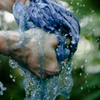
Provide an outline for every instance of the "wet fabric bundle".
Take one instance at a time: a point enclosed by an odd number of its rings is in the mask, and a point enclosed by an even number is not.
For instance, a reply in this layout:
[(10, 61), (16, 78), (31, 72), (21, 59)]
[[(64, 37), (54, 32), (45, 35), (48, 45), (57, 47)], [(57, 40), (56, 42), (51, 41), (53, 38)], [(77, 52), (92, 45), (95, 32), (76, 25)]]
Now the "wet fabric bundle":
[[(26, 93), (26, 96), (24, 100), (55, 100), (57, 96), (58, 95), (60, 94), (66, 96), (66, 98), (70, 98), (69, 93), (70, 92), (73, 85), (73, 82), (71, 74), (72, 66), (71, 62), (72, 56), (76, 50), (79, 39), (80, 27), (78, 21), (74, 15), (73, 15), (63, 7), (55, 2), (54, 2), (47, 0), (30, 0), (30, 2), (31, 2), (29, 6), (23, 5), (23, 4), (16, 1), (14, 5), (13, 6), (13, 13), (18, 25), (18, 31), (22, 36), (21, 43), (16, 44), (20, 47), (24, 42), (25, 44), (24, 31), (28, 30), (32, 28), (40, 28), (51, 34), (54, 33), (57, 37), (59, 44), (57, 48), (56, 49), (57, 58), (62, 67), (62, 69), (59, 75), (55, 75), (52, 77), (46, 79), (41, 82), (39, 81), (41, 81), (37, 76), (33, 74), (24, 67), (26, 66), (20, 66), (20, 64), (12, 59), (9, 64), (13, 68), (19, 67), (20, 68), (25, 72), (25, 77), (23, 81), (23, 85)], [(69, 47), (66, 47), (66, 38), (70, 38), (71, 42)], [(69, 60), (67, 64), (62, 60), (69, 57)], [(42, 68), (42, 61), (41, 59), (40, 64), (41, 70)], [(44, 38), (41, 37), (41, 42)], [(40, 45), (42, 48), (42, 41)], [(42, 76), (42, 72), (40, 69), (41, 73), (41, 77)], [(42, 51), (42, 49), (38, 50), (41, 51)], [(42, 37), (44, 33), (45, 32), (43, 32)]]
[[(60, 5), (54, 2), (47, 0), (30, 0), (31, 2), (28, 8), (27, 6), (26, 6), (16, 1), (13, 7), (13, 13), (19, 27), (20, 19), (21, 14), (22, 16), (22, 11), (25, 10), (26, 10), (26, 14), (24, 16), (24, 30), (28, 30), (35, 27), (39, 27), (45, 30), (46, 32), (51, 33), (55, 33), (55, 34), (57, 37), (59, 44), (57, 48), (56, 49), (57, 58), (59, 62), (60, 62), (69, 57), (70, 54), (74, 54), (77, 48), (77, 46), (79, 39), (80, 28), (79, 23), (75, 16), (73, 15), (63, 7)], [(66, 47), (66, 39), (67, 37), (70, 38), (71, 42), (70, 46), (68, 47)]]

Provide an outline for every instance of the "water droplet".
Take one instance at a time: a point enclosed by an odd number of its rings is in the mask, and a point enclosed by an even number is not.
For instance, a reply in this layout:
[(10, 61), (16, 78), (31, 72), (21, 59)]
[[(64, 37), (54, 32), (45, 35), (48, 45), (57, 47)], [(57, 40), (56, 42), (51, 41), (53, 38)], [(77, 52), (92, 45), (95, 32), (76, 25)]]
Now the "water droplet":
[(22, 70), (20, 74), (22, 77), (24, 73)]
[(22, 71), (21, 67), (20, 69), (19, 67), (19, 71)]
[(67, 34), (65, 34), (65, 37), (69, 35)]
[(3, 87), (3, 83), (1, 82), (0, 82), (0, 95), (3, 95), (3, 90), (4, 92), (7, 88), (8, 87)]
[(80, 4), (80, 7), (82, 7), (82, 4)]
[(88, 77), (88, 72), (87, 75)]
[(95, 29), (92, 30), (95, 31)]
[(79, 3), (76, 4), (79, 5)]
[(71, 66), (73, 66), (73, 62), (71, 62)]
[(87, 80), (84, 82), (87, 83)]
[(69, 78), (65, 77), (66, 80)]
[(80, 73), (80, 76), (82, 76), (82, 73)]
[(87, 59), (85, 59), (85, 62), (87, 62)]
[(72, 44), (76, 44), (75, 43), (74, 39), (73, 41), (71, 41)]
[(71, 72), (72, 71), (69, 71), (69, 75)]
[(76, 11), (76, 14), (78, 14), (79, 10), (78, 8)]
[(15, 68), (17, 68), (17, 66), (15, 62), (15, 60), (14, 62), (11, 58), (9, 61), (9, 63), (10, 67), (14, 69)]
[(70, 70), (70, 68), (67, 69)]
[(76, 66), (73, 68), (76, 69)]
[(73, 33), (69, 32), (69, 35), (72, 36), (72, 34)]
[(62, 69), (64, 69), (64, 66), (62, 66)]
[(11, 75), (9, 75), (11, 79), (12, 77), (14, 76), (10, 74)]
[(99, 20), (100, 22), (100, 17)]
[(66, 47), (69, 48), (69, 46)]
[(83, 90), (83, 87), (81, 87), (81, 90)]
[(15, 79), (14, 79), (11, 81), (15, 82)]
[(83, 69), (83, 67), (85, 66), (81, 65), (81, 69)]
[(61, 53), (58, 53), (58, 57), (60, 54)]
[(87, 76), (84, 77), (87, 78)]
[(62, 29), (58, 29), (59, 33), (61, 30)]
[(93, 12), (94, 12), (94, 10), (90, 11)]

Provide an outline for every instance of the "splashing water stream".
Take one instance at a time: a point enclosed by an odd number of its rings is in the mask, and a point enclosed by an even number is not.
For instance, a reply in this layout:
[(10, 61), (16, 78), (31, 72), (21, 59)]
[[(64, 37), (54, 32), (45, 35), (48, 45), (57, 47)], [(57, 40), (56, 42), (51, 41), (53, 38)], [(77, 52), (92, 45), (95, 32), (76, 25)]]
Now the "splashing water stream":
[(0, 80), (0, 95), (3, 95), (3, 91), (4, 91), (8, 88), (4, 87), (3, 88), (3, 84)]
[[(25, 78), (23, 80), (23, 84), (26, 94), (26, 98), (25, 96), (24, 100), (55, 100), (56, 98), (59, 94), (63, 95), (67, 98), (71, 97), (69, 96), (69, 92), (70, 92), (73, 85), (73, 82), (71, 74), (72, 66), (71, 62), (72, 56), (73, 55), (71, 55), (67, 64), (63, 61), (60, 63), (58, 64), (60, 65), (62, 70), (61, 70), (59, 74), (51, 77), (44, 80), (42, 80), (43, 69), (43, 65), (44, 53), (43, 48), (42, 50), (43, 46), (42, 43), (44, 39), (44, 35), (48, 33), (46, 33), (41, 28), (41, 32), (42, 31), (40, 36), (39, 37), (39, 42), (37, 47), (38, 47), (41, 58), (40, 56), (40, 67), (41, 77), (40, 79), (35, 75), (29, 71), (23, 66), (21, 65), (13, 59), (10, 59), (9, 63), (12, 68), (14, 68), (18, 67), (24, 71), (25, 73)], [(22, 40), (20, 42), (16, 44), (19, 48), (20, 47), (27, 41), (25, 38), (26, 37), (24, 33), (25, 31), (24, 15), (28, 13), (25, 11), (27, 10), (23, 9), (22, 15), (21, 15), (19, 19), (20, 19), (19, 24), (19, 28), (18, 32), (21, 34), (22, 38), (18, 40)], [(31, 34), (34, 34), (35, 33), (34, 30), (33, 30)]]
[[(23, 81), (23, 85), (26, 93), (26, 98), (23, 100), (55, 100), (56, 96), (60, 94), (66, 96), (66, 98), (69, 98), (69, 93), (71, 90), (73, 83), (71, 75), (72, 65), (71, 67), (71, 63), (70, 60), (66, 66), (64, 66), (64, 67), (59, 75), (60, 76), (54, 76), (48, 79), (40, 81), (40, 79), (38, 78), (26, 69), (19, 66), (14, 60), (9, 60), (11, 61), (9, 62), (14, 62), (14, 63), (16, 67), (16, 63), (18, 67), (23, 69), (25, 73), (25, 77)], [(10, 66), (14, 67), (14, 65), (11, 65), (11, 63), (10, 64)]]

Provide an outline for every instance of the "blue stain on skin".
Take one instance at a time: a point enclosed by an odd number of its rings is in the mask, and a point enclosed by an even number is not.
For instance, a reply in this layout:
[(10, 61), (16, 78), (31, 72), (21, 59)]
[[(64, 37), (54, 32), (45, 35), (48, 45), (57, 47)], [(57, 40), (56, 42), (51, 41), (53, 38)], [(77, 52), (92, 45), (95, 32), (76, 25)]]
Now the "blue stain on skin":
[[(47, 32), (51, 33), (55, 33), (55, 34), (57, 37), (59, 44), (57, 48), (56, 49), (57, 58), (59, 62), (63, 67), (60, 73), (59, 74), (44, 80), (41, 80), (41, 83), (40, 80), (37, 76), (36, 76), (23, 67), (21, 65), (21, 67), (13, 60), (10, 61), (10, 65), (13, 67), (15, 65), (11, 65), (11, 62), (24, 70), (25, 73), (25, 77), (23, 81), (24, 88), (26, 92), (26, 98), (23, 100), (55, 100), (57, 96), (58, 95), (60, 94), (66, 96), (66, 98), (70, 98), (69, 93), (70, 92), (73, 85), (73, 81), (71, 75), (72, 66), (71, 65), (71, 60), (73, 55), (77, 48), (77, 46), (79, 39), (80, 27), (78, 21), (74, 15), (73, 15), (60, 5), (54, 2), (47, 0), (40, 0), (36, 1), (34, 0), (30, 0), (31, 2), (28, 8), (27, 6), (26, 6), (16, 1), (13, 7), (13, 13), (17, 23), (19, 27), (19, 33), (23, 33), (23, 39), (24, 37), (24, 31), (37, 27), (41, 28)], [(70, 38), (71, 42), (70, 46), (67, 49), (65, 45), (65, 40), (67, 40), (63, 37)], [(64, 61), (63, 60), (67, 58), (69, 58), (69, 60), (67, 64), (66, 65)], [(42, 76), (42, 60), (41, 58), (41, 78)], [(24, 43), (24, 39), (22, 40)], [(43, 49), (39, 50), (42, 51), (42, 50)], [(40, 56), (43, 57), (43, 55)]]

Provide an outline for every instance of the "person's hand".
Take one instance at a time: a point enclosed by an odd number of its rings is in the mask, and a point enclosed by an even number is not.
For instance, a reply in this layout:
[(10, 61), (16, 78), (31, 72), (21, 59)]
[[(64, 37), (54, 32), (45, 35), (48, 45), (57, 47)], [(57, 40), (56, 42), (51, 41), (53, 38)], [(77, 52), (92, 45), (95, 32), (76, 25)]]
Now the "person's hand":
[[(20, 41), (21, 43), (21, 36), (18, 32), (14, 32), (10, 31), (6, 32), (1, 31), (0, 36), (1, 37), (0, 40), (3, 42), (0, 42), (1, 48), (0, 46), (0, 51), (10, 56), (14, 59), (20, 63), (29, 70), (35, 74), (39, 77), (41, 76), (40, 67), (40, 59), (41, 55), (40, 48), (40, 44), (42, 47), (42, 52), (44, 56), (43, 59), (43, 67), (42, 65), (43, 71), (43, 79), (44, 79), (49, 75), (54, 75), (59, 71), (59, 67), (56, 55), (55, 50), (58, 44), (57, 38), (55, 34), (49, 34), (44, 31), (41, 29), (32, 29), (25, 32), (25, 38), (26, 42), (20, 47), (17, 45)], [(44, 32), (44, 38), (42, 38), (43, 40), (42, 44), (41, 41), (41, 37), (40, 37), (43, 32)], [(32, 34), (32, 31), (34, 31), (34, 34)], [(67, 44), (69, 45), (68, 41)]]
[[(0, 0), (0, 9), (2, 9), (12, 13), (12, 8), (15, 1), (15, 0)], [(17, 0), (19, 2), (25, 3), (27, 1), (25, 0)]]
[[(5, 43), (6, 45), (8, 40), (9, 42), (7, 43), (9, 44), (0, 48), (4, 48), (0, 50), (1, 51), (6, 54), (12, 56), (15, 60), (19, 62), (28, 69), (39, 77), (40, 77), (41, 74), (40, 69), (40, 59), (41, 55), (39, 51), (40, 48), (39, 47), (40, 38), (39, 37), (41, 33), (41, 30), (33, 29), (33, 31), (36, 31), (35, 34), (30, 35), (32, 31), (30, 30), (24, 33), (29, 35), (27, 35), (28, 41), (20, 47), (19, 47), (15, 44), (20, 42), (18, 41), (22, 41), (17, 38), (21, 38), (21, 36), (18, 32), (14, 32), (10, 31), (7, 33), (8, 38), (7, 36)], [(43, 43), (42, 44), (43, 51), (44, 55), (43, 60), (43, 79), (44, 79), (49, 75), (55, 75), (59, 70), (59, 68), (56, 55), (55, 50), (58, 44), (57, 38), (55, 34), (45, 34)], [(65, 60), (66, 62), (67, 64), (67, 59)], [(4, 45), (4, 42), (3, 43)], [(69, 43), (68, 44), (69, 46)]]
[[(5, 53), (10, 56), (12, 56), (15, 60), (19, 62), (23, 65), (28, 69), (39, 77), (40, 77), (41, 73), (40, 72), (40, 56), (41, 56), (39, 51), (40, 47), (39, 49), (39, 43), (41, 39), (40, 38), (41, 30), (34, 29), (35, 33), (31, 35), (29, 34), (33, 31), (31, 30), (28, 31), (24, 34), (28, 34), (28, 39), (26, 43), (25, 43), (20, 47), (17, 46), (19, 45), (15, 45), (21, 41), (19, 38), (21, 38), (21, 36), (18, 32), (14, 32), (10, 31), (6, 33), (7, 32), (2, 32), (5, 37), (5, 33), (7, 34), (8, 38), (6, 39), (8, 42), (8, 43), (3, 41), (3, 43), (7, 44), (6, 47), (4, 44), (2, 47), (0, 50), (1, 51)], [(57, 73), (59, 69), (58, 68), (58, 64), (56, 56), (55, 49), (58, 44), (56, 36), (53, 34), (45, 34), (44, 36), (44, 40), (42, 44), (43, 51), (44, 55), (43, 60), (43, 79), (47, 77), (49, 75), (53, 75)]]
[[(13, 5), (15, 2), (15, 0), (0, 0), (0, 9), (2, 9), (12, 13), (12, 9)], [(69, 6), (68, 3), (64, 2), (65, 1), (58, 0), (57, 3), (59, 3), (66, 8), (70, 7)], [(28, 0), (17, 0), (18, 2), (22, 2), (24, 5), (26, 2), (26, 6), (27, 5), (26, 1)]]

